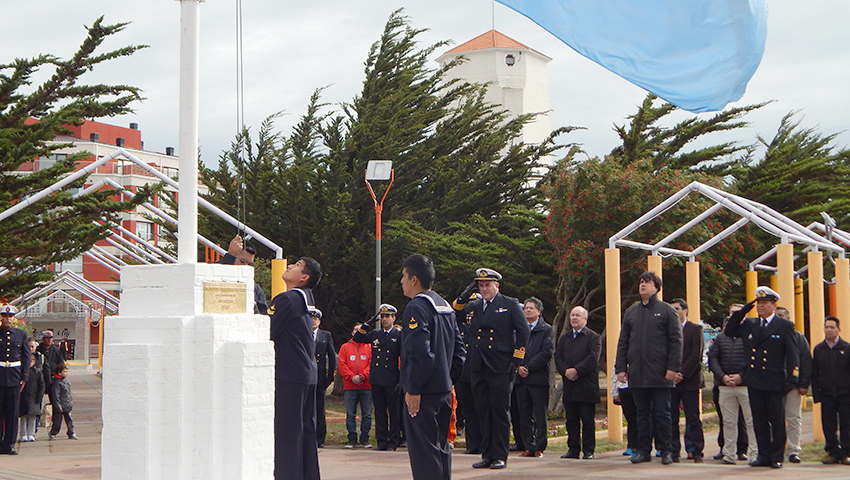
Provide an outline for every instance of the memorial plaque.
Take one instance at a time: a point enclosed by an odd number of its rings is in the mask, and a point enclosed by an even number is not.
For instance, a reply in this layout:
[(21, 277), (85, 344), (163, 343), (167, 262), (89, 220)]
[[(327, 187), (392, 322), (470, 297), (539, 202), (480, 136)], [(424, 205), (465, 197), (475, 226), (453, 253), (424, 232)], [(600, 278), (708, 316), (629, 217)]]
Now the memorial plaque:
[(246, 285), (243, 283), (204, 281), (204, 288), (203, 313), (246, 313)]

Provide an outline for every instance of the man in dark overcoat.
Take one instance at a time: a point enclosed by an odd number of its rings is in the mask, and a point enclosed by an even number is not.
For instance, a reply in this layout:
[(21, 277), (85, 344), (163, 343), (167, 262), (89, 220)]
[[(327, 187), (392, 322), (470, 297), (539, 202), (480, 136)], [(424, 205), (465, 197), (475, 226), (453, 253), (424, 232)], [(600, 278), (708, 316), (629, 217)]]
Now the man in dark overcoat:
[(673, 464), (671, 424), (671, 391), (674, 387), (677, 376), (681, 369), (682, 347), (682, 328), (678, 316), (670, 305), (658, 299), (657, 294), (662, 286), (661, 278), (649, 271), (640, 274), (638, 290), (641, 301), (625, 310), (617, 348), (615, 370), (621, 382), (627, 381), (637, 409), (638, 449), (630, 459), (632, 463), (651, 462), (650, 452), (654, 426), (656, 445), (661, 452), (662, 464), (668, 465)]
[(563, 378), (563, 399), (565, 410), (568, 439), (568, 451), (561, 458), (578, 459), (581, 450), (585, 459), (593, 459), (595, 448), (595, 425), (594, 416), (596, 403), (600, 401), (598, 374), (599, 368), (598, 363), (601, 350), (601, 341), (598, 334), (586, 327), (588, 316), (588, 311), (579, 305), (570, 312), (570, 329), (561, 336), (555, 355), (556, 370)]

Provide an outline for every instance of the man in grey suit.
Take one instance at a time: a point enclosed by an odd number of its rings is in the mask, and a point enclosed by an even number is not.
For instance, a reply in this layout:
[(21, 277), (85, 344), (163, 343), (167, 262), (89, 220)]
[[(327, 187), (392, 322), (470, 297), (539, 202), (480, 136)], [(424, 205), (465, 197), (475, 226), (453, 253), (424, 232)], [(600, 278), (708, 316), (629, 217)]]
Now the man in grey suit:
[(601, 350), (601, 341), (599, 335), (586, 327), (588, 316), (588, 311), (579, 305), (570, 312), (570, 329), (561, 336), (555, 355), (556, 369), (563, 378), (563, 400), (567, 419), (566, 424), (568, 436), (568, 451), (560, 458), (578, 459), (580, 450), (584, 452), (583, 459), (593, 459), (595, 447), (595, 424), (594, 420), (595, 406), (600, 400), (598, 377), (599, 368), (598, 363)]

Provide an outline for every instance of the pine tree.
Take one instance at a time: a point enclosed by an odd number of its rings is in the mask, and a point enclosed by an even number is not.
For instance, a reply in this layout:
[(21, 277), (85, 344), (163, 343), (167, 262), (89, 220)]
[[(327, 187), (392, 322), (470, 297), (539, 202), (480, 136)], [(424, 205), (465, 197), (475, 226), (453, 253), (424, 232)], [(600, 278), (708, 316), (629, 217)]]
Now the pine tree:
[(838, 149), (831, 144), (838, 134), (822, 135), (813, 128), (802, 128), (799, 121), (793, 121), (794, 111), (782, 118), (776, 135), (769, 141), (759, 135), (759, 141), (766, 147), (763, 157), (756, 161), (751, 156), (741, 161), (739, 167), (733, 171), (734, 186), (738, 194), (768, 206), (805, 226), (814, 221), (821, 221), (820, 212), (825, 212), (834, 218), (841, 230), (850, 230), (850, 149)]
[[(31, 195), (40, 191), (74, 170), (76, 162), (90, 156), (88, 152), (73, 154), (49, 168), (26, 173), (16, 172), (24, 162), (49, 157), (69, 144), (51, 143), (57, 135), (68, 133), (67, 125), (80, 125), (84, 119), (114, 116), (131, 112), (130, 103), (141, 99), (139, 89), (128, 85), (81, 84), (82, 76), (102, 62), (131, 55), (145, 45), (129, 46), (105, 53), (96, 53), (97, 48), (108, 37), (123, 30), (126, 24), (104, 25), (102, 16), (88, 29), (88, 35), (76, 53), (68, 61), (46, 54), (30, 59), (16, 59), (8, 64), (0, 65), (0, 210), (4, 211)], [(109, 226), (92, 224), (103, 219), (118, 221), (117, 214), (144, 200), (144, 192), (133, 202), (114, 201), (109, 190), (74, 198), (72, 191), (84, 186), (85, 178), (81, 178), (60, 191), (52, 194), (0, 222), (0, 267), (8, 269), (8, 273), (0, 277), (0, 297), (11, 299), (52, 278), (53, 273), (46, 269), (49, 265), (77, 257), (106, 235)], [(54, 75), (38, 87), (25, 93), (33, 77), (42, 67), (55, 67)]]
[[(507, 291), (523, 298), (532, 295), (554, 299), (555, 282), (548, 246), (541, 234), (545, 201), (537, 189), (529, 187), (531, 176), (540, 159), (557, 151), (556, 136), (571, 129), (561, 128), (539, 146), (519, 142), (522, 126), (534, 118), (531, 114), (510, 120), (506, 112), (483, 101), (485, 86), (446, 80), (445, 72), (456, 64), (432, 68), (429, 57), (443, 42), (422, 48), (416, 44), (422, 30), (412, 28), (399, 10), (391, 15), (381, 36), (368, 53), (362, 92), (336, 112), (321, 101), (322, 88), (313, 93), (305, 112), (289, 136), (277, 138), (263, 154), (267, 159), (251, 165), (270, 174), (270, 183), (249, 184), (244, 201), (248, 206), (248, 224), (282, 246), (290, 260), (306, 255), (320, 260), (327, 275), (315, 292), (327, 326), (341, 336), (349, 332), (351, 322), (373, 315), (375, 256), (375, 209), (363, 179), (369, 160), (392, 159), (396, 177), (384, 208), (382, 297), (401, 306), (405, 301), (397, 285), (400, 259), (416, 251), (435, 257), (440, 292), (449, 297), (456, 296), (481, 265), (505, 270)], [(211, 201), (231, 213), (237, 202), (233, 188), (244, 178), (232, 153), (222, 157), (215, 171), (204, 171)], [(270, 207), (252, 218), (251, 209), (263, 196)], [(205, 232), (229, 240), (233, 229)], [(387, 184), (373, 184), (380, 199)], [(272, 134), (261, 129), (260, 143)]]

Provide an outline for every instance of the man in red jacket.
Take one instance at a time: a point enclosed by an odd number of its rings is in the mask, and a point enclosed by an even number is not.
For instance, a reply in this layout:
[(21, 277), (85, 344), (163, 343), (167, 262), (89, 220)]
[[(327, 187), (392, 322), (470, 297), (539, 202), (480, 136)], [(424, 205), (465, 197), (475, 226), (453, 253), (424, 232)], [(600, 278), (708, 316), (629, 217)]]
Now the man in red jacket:
[[(359, 343), (351, 339), (342, 345), (339, 354), (338, 369), (344, 381), (344, 401), (346, 412), (346, 425), (348, 432), (348, 441), (344, 447), (350, 449), (358, 445), (358, 439), (356, 427), (356, 410), (359, 403), (361, 412), (361, 431), (359, 441), (359, 445), (364, 448), (371, 448), (369, 441), (369, 434), (372, 422), (371, 415), (372, 406), (371, 387), (369, 380), (371, 357), (371, 345)], [(352, 337), (362, 324), (357, 322), (352, 331)]]

